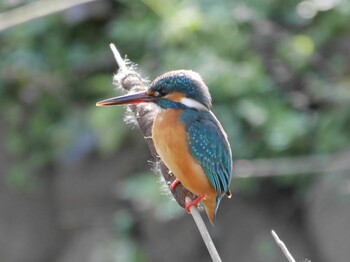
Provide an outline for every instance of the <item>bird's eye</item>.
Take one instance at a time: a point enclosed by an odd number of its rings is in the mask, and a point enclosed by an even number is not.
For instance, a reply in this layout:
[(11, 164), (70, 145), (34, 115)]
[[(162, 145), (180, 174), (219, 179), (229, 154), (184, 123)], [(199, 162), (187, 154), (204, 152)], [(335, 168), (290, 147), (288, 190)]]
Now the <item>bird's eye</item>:
[(161, 92), (155, 91), (153, 94), (154, 97), (160, 97), (161, 96), (160, 93)]
[(165, 90), (163, 89), (161, 89), (157, 92), (159, 92), (160, 96), (165, 96), (167, 94)]
[(166, 93), (164, 89), (161, 89), (157, 91), (154, 91), (153, 96), (156, 97), (161, 97), (166, 95)]

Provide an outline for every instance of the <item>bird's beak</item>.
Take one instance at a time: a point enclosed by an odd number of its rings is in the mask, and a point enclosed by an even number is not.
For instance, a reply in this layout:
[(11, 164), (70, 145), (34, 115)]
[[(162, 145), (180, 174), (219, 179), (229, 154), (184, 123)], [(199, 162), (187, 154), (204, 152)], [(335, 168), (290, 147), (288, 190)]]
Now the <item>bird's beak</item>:
[(128, 105), (137, 104), (145, 102), (151, 102), (155, 100), (156, 98), (150, 95), (147, 92), (143, 91), (142, 92), (134, 93), (108, 99), (101, 101), (96, 103), (96, 106), (101, 106), (120, 105)]

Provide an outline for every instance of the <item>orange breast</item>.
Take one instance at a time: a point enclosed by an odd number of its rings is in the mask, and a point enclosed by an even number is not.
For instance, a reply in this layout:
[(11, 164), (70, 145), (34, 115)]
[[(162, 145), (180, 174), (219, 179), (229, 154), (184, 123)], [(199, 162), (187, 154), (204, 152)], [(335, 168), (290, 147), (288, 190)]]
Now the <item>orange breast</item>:
[(152, 132), (154, 144), (157, 152), (165, 164), (188, 190), (197, 195), (204, 195), (207, 197), (211, 198), (217, 195), (217, 193), (210, 183), (200, 164), (192, 157), (187, 144), (187, 135), (185, 129), (184, 123), (180, 121), (179, 122), (182, 110), (167, 109), (165, 110), (161, 110), (157, 115), (154, 122)]

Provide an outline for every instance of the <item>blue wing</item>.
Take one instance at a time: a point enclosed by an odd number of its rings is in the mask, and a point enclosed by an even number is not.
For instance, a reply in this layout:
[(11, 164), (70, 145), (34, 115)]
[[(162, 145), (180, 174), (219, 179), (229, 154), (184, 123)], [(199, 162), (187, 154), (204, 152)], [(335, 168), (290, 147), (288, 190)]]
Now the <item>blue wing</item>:
[(200, 163), (210, 182), (218, 193), (219, 199), (223, 193), (230, 193), (229, 187), (232, 176), (233, 167), (232, 160), (232, 155), (229, 143), (227, 137), (220, 124), (213, 114), (211, 112), (203, 111), (188, 110), (188, 112), (184, 112), (182, 119), (185, 122), (188, 135), (188, 140), (190, 149), (196, 160)]

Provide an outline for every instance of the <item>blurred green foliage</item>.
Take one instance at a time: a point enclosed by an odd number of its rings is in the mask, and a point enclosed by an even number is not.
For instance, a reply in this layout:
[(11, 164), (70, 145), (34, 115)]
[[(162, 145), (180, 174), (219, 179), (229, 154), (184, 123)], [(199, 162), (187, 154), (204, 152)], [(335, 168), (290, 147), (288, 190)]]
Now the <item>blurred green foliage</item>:
[[(350, 31), (350, 3), (346, 1), (330, 1), (325, 8), (323, 1), (306, 1), (313, 4), (313, 9), (306, 9), (303, 1), (290, 1), (282, 3), (278, 1), (203, 1), (147, 0), (141, 1), (119, 0), (94, 3), (33, 21), (2, 32), (0, 38), (1, 47), (0, 60), (1, 75), (0, 84), (0, 112), (7, 148), (17, 161), (9, 175), (10, 182), (24, 187), (31, 180), (26, 177), (51, 164), (75, 161), (92, 151), (98, 151), (105, 154), (112, 153), (120, 148), (128, 131), (122, 121), (124, 110), (95, 108), (95, 101), (115, 95), (111, 83), (115, 65), (107, 44), (114, 42), (122, 52), (139, 64), (142, 72), (151, 79), (163, 72), (181, 68), (191, 69), (200, 73), (210, 88), (214, 103), (213, 111), (218, 115), (229, 136), (236, 159), (287, 156), (331, 152), (344, 149), (349, 146), (349, 50), (344, 47)], [(12, 1), (3, 1), (0, 6), (4, 11), (14, 8)], [(101, 10), (102, 15), (95, 14), (93, 10)]]

